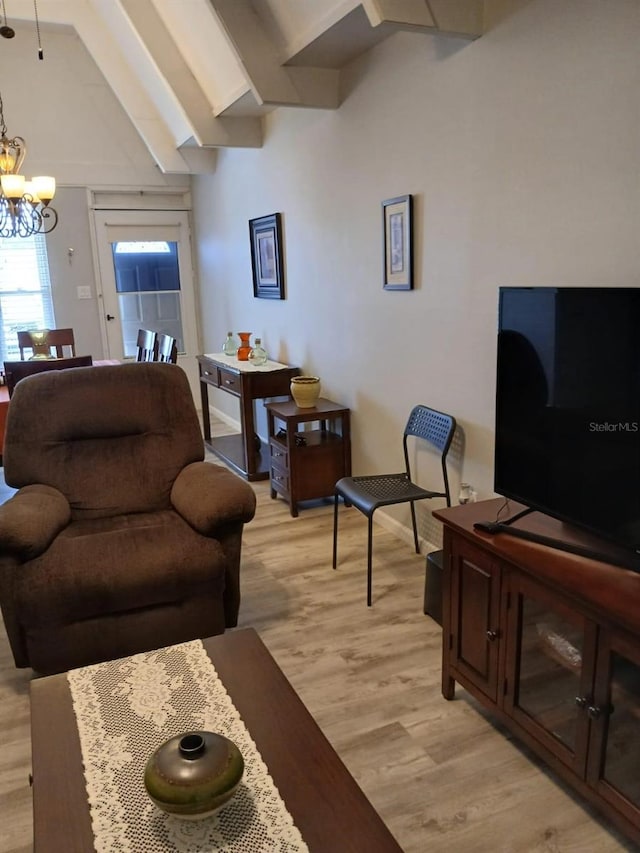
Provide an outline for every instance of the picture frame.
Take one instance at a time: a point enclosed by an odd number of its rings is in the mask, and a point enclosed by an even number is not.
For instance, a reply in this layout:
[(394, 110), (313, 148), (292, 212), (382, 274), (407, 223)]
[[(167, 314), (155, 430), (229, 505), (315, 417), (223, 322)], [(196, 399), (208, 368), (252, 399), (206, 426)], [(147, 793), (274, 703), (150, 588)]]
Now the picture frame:
[(284, 286), (284, 270), (283, 261), (281, 213), (275, 213), (270, 215), (249, 220), (250, 241), (254, 297), (258, 298), (285, 299)]
[(382, 201), (383, 227), (383, 289), (388, 290), (413, 290), (413, 245), (412, 222), (412, 195), (409, 194)]

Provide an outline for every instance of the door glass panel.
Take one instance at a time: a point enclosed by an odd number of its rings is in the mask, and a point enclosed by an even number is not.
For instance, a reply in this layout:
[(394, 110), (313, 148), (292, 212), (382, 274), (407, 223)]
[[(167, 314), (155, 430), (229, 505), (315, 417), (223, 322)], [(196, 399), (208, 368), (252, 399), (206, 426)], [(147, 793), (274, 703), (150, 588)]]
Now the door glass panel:
[(603, 774), (605, 780), (637, 806), (640, 806), (640, 731), (640, 667), (621, 655), (612, 653), (611, 693), (611, 707), (608, 722), (608, 732)]
[(170, 335), (177, 339), (178, 352), (184, 352), (181, 310), (181, 301), (177, 243), (164, 241), (142, 242), (119, 241), (111, 243), (125, 357), (135, 357), (138, 329), (143, 328)]
[(525, 596), (522, 600), (522, 642), (520, 650), (519, 675), (516, 700), (518, 707), (557, 739), (575, 752), (578, 715), (576, 700), (580, 693), (584, 633), (582, 626), (569, 623), (557, 613), (533, 599)]

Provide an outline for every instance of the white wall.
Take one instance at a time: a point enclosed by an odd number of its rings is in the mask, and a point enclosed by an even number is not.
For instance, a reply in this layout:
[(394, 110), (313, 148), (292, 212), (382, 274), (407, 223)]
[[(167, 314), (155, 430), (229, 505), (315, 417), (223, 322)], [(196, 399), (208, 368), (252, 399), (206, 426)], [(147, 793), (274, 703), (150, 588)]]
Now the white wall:
[[(86, 189), (80, 188), (64, 188), (57, 195), (54, 205), (59, 215), (59, 220), (56, 230), (47, 238), (47, 249), (56, 323), (58, 327), (73, 327), (77, 355), (91, 354), (96, 360), (104, 356), (98, 312), (95, 277), (91, 243)], [(90, 286), (92, 299), (78, 299), (77, 286)]]
[[(395, 469), (399, 461), (399, 437), (411, 405), (420, 401), (454, 414), (464, 430), (464, 462), (454, 481), (468, 480), (484, 498), (492, 494), (497, 289), (501, 285), (640, 285), (637, 228), (640, 220), (640, 51), (640, 4), (635, 0), (539, 0), (509, 4), (502, 0), (494, 5), (499, 23), (475, 43), (408, 33), (396, 35), (354, 63), (347, 76), (345, 101), (337, 112), (280, 109), (269, 116), (263, 150), (222, 150), (215, 176), (196, 178), (194, 192), (205, 352), (219, 351), (227, 329), (245, 329), (261, 335), (271, 357), (298, 365), (322, 378), (324, 395), (349, 405), (353, 409), (354, 472)], [(406, 193), (415, 194), (415, 246), (417, 285), (413, 292), (383, 292), (381, 278), (381, 200)], [(247, 220), (277, 211), (283, 213), (287, 299), (281, 302), (253, 298)], [(230, 401), (218, 392), (216, 405), (227, 409)]]

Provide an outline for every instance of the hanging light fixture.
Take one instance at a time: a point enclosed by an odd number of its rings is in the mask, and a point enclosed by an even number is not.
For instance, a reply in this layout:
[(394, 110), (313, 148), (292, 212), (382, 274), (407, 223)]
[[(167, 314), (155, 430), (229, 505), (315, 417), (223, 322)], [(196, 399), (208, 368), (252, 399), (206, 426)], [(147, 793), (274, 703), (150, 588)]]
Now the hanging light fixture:
[[(28, 237), (38, 233), (47, 234), (56, 227), (58, 220), (58, 213), (49, 205), (55, 194), (55, 178), (46, 176), (38, 176), (28, 181), (19, 171), (26, 154), (26, 144), (24, 138), (17, 136), (9, 140), (3, 110), (3, 102), (0, 94), (0, 237)], [(5, 0), (0, 0), (3, 23), (0, 27), (0, 36), (11, 40), (15, 35), (13, 28), (9, 26), (6, 15)], [(38, 58), (43, 61), (44, 55), (41, 44), (37, 0), (34, 0), (34, 13), (38, 45)]]
[(3, 112), (3, 102), (0, 94), (0, 189), (0, 237), (28, 237), (38, 233), (48, 234), (56, 227), (58, 220), (58, 213), (49, 205), (55, 194), (55, 178), (46, 176), (38, 176), (28, 181), (19, 171), (26, 154), (26, 146), (24, 138), (17, 136), (9, 140)]

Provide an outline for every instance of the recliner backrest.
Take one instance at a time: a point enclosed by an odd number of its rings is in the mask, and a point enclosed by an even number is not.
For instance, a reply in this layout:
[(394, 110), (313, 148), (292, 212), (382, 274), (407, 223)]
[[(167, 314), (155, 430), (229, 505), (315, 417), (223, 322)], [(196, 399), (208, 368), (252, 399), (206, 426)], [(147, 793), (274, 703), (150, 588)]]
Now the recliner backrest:
[(180, 366), (162, 363), (135, 363), (110, 366), (100, 366), (48, 372), (25, 378), (16, 387), (8, 413), (3, 457), (6, 483), (16, 488), (35, 483), (42, 483), (58, 488), (69, 500), (74, 520), (164, 509), (170, 507), (170, 492), (177, 475), (186, 465), (204, 458), (202, 433), (186, 375)]

